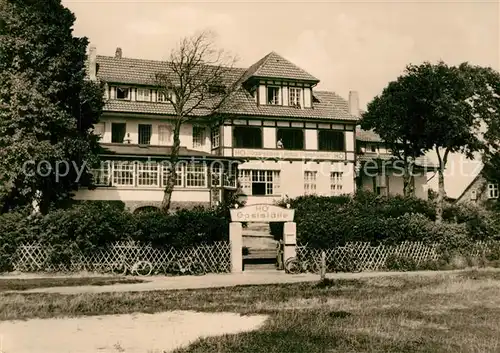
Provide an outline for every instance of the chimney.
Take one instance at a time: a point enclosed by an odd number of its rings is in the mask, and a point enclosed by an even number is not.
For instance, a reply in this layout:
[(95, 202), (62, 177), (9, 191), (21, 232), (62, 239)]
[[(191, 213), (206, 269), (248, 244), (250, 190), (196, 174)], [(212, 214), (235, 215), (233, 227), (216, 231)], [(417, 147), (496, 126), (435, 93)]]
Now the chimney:
[(121, 59), (122, 57), (122, 50), (119, 46), (116, 50), (115, 54), (115, 58)]
[(89, 72), (88, 72), (90, 80), (94, 81), (97, 80), (97, 72), (96, 53), (96, 47), (92, 44), (89, 48), (88, 63), (89, 61)]
[(350, 91), (349, 94), (348, 105), (349, 113), (354, 116), (359, 117), (360, 113), (359, 108), (359, 99), (358, 92), (356, 91)]

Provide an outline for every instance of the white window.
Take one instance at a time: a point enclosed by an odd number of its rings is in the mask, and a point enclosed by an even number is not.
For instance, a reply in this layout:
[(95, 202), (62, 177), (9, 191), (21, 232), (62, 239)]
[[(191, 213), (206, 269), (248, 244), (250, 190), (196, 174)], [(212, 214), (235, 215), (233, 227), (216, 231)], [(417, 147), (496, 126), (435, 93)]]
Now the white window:
[(149, 161), (144, 163), (137, 163), (137, 186), (146, 187), (159, 187), (159, 171), (158, 164), (154, 162)]
[[(184, 178), (184, 171), (185, 163), (179, 161), (176, 165), (176, 175), (175, 186), (183, 187), (184, 183), (183, 184)], [(166, 165), (162, 165), (162, 187), (166, 187), (167, 183), (168, 176), (170, 168), (171, 168), (169, 164), (164, 164)]]
[(278, 195), (280, 187), (280, 171), (252, 170), (239, 170), (239, 179), (243, 192), (247, 195)]
[(224, 173), (223, 177), (224, 183), (224, 187), (236, 188), (237, 186), (237, 168), (234, 166), (230, 165)]
[(101, 138), (103, 137), (105, 130), (105, 123), (98, 123), (94, 125), (94, 133), (95, 135), (100, 137)]
[(158, 128), (158, 141), (159, 145), (167, 145), (170, 143), (171, 137), (171, 128), (170, 126), (165, 124), (166, 125), (159, 125)]
[(218, 148), (220, 145), (220, 127), (218, 126), (213, 126), (211, 130), (211, 144), (213, 149)]
[(217, 162), (218, 161), (214, 161), (210, 166), (211, 184), (212, 187), (221, 187), (222, 185), (222, 176), (223, 166), (222, 164)]
[(104, 161), (103, 163), (102, 161), (100, 168), (96, 168), (91, 170), (90, 173), (92, 174), (93, 184), (97, 186), (110, 186), (110, 162), (108, 161)]
[(134, 176), (135, 166), (134, 162), (124, 161), (113, 161), (113, 176), (112, 181), (114, 186), (134, 186)]
[(342, 179), (343, 173), (341, 172), (331, 172), (330, 175), (330, 192), (332, 196), (337, 196), (342, 194)]
[(498, 199), (499, 197), (499, 185), (497, 184), (488, 184), (488, 199)]
[(116, 99), (129, 100), (130, 100), (130, 88), (126, 87), (116, 87)]
[(136, 99), (138, 101), (150, 101), (151, 98), (150, 93), (150, 89), (141, 88), (137, 88)]
[(192, 130), (193, 142), (193, 148), (196, 148), (205, 146), (205, 127), (199, 126), (193, 126)]
[(316, 193), (316, 180), (317, 172), (315, 171), (305, 171), (304, 174), (304, 191), (305, 195), (317, 194)]
[(300, 88), (294, 87), (290, 87), (289, 90), (289, 106), (297, 107), (301, 107), (302, 106), (301, 101), (302, 103), (302, 89)]
[(170, 100), (174, 100), (173, 97), (173, 93), (170, 91), (162, 91), (158, 90), (157, 93), (157, 102), (166, 103), (170, 102)]
[(281, 104), (280, 99), (280, 87), (274, 86), (268, 86), (267, 89), (267, 103), (270, 105), (277, 105)]
[(189, 163), (186, 167), (186, 187), (196, 187), (198, 188), (203, 187), (207, 187), (207, 169), (205, 164), (201, 163)]

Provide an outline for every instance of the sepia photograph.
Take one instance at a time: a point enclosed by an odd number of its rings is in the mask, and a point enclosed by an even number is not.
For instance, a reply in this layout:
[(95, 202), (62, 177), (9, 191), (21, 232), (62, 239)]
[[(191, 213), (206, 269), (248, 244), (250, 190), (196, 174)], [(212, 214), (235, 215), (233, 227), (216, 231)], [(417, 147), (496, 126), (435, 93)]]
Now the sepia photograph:
[(233, 1), (113, 0), (0, 0), (0, 353), (491, 353), (500, 352), (500, 2), (496, 0)]

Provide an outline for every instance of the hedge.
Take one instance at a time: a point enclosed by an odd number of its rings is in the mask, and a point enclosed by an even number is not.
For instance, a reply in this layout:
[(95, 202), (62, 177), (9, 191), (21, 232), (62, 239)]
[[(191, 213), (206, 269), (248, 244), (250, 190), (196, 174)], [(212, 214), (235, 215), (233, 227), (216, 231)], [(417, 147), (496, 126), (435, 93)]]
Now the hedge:
[[(433, 202), (420, 199), (400, 196), (381, 197), (369, 192), (361, 191), (354, 195), (334, 196), (330, 197), (322, 196), (303, 196), (290, 200), (277, 202), (281, 206), (285, 206), (287, 202), (295, 209), (295, 221), (297, 225), (297, 238), (299, 243), (306, 243), (310, 246), (319, 248), (332, 247), (349, 242), (361, 241), (376, 244), (395, 244), (405, 241), (434, 241), (452, 243), (457, 245), (447, 244), (453, 247), (462, 246), (464, 242), (493, 239), (498, 237), (500, 233), (500, 222), (497, 214), (478, 207), (465, 205), (451, 205), (445, 208), (445, 223), (435, 224), (435, 206)], [(270, 223), (271, 234), (277, 239), (281, 239), (283, 223)]]
[(131, 213), (118, 203), (93, 201), (76, 203), (67, 208), (52, 211), (45, 215), (32, 215), (20, 212), (13, 212), (0, 215), (0, 271), (7, 271), (12, 270), (12, 257), (19, 244), (29, 242), (38, 242), (49, 245), (54, 249), (54, 261), (64, 261), (71, 254), (72, 250), (77, 249), (84, 253), (89, 253), (96, 249), (117, 241), (132, 240), (150, 243), (154, 246), (164, 246), (182, 247), (228, 239), (229, 223), (228, 211), (225, 204), (209, 210), (201, 207), (190, 210), (180, 210), (175, 213), (166, 215), (158, 212)]

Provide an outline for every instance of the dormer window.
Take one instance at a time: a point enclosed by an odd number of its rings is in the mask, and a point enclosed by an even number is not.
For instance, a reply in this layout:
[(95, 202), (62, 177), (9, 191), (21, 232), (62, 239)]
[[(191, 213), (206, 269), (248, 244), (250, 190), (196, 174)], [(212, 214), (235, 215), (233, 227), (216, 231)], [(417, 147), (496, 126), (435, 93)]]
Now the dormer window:
[(116, 99), (130, 100), (130, 88), (128, 87), (117, 87), (116, 90)]
[(139, 101), (150, 101), (150, 89), (138, 88), (137, 89), (136, 100)]
[(170, 101), (173, 97), (173, 93), (170, 91), (157, 91), (157, 102), (166, 103), (170, 102)]
[(267, 104), (272, 105), (277, 105), (281, 104), (280, 101), (280, 87), (276, 86), (268, 86), (267, 89)]
[(289, 90), (289, 106), (294, 107), (298, 107), (299, 109), (302, 105), (301, 103), (302, 101), (302, 89), (300, 88), (294, 87), (290, 87)]

